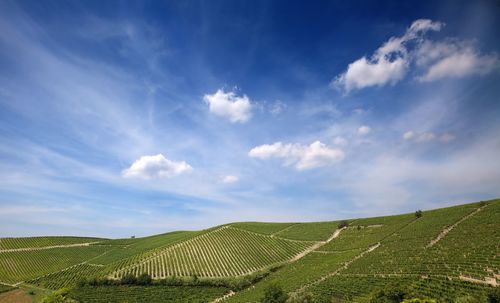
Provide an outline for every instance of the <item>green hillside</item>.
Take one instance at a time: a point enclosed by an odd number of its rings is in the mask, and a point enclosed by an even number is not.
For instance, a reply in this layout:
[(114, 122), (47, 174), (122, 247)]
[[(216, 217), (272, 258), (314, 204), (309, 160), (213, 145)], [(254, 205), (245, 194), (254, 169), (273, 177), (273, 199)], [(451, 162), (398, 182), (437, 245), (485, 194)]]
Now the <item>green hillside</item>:
[[(421, 217), (413, 214), (348, 220), (345, 228), (340, 221), (304, 223), (270, 223), (248, 222), (228, 224), (197, 232), (175, 232), (135, 239), (110, 239), (61, 237), (11, 238), (0, 239), (0, 285), (56, 290), (65, 287), (72, 288), (67, 295), (81, 302), (122, 302), (125, 298), (130, 302), (207, 302), (227, 294), (221, 302), (260, 302), (266, 290), (272, 285), (278, 285), (287, 293), (296, 296), (310, 293), (315, 302), (369, 302), (374, 295), (387, 287), (402, 289), (410, 296), (434, 298), (439, 302), (454, 302), (464, 296), (474, 296), (484, 301), (487, 294), (497, 287), (500, 278), (500, 200), (493, 200), (486, 203), (474, 203), (423, 212)], [(138, 277), (144, 274), (152, 278), (152, 282), (137, 280), (124, 282), (132, 276)]]

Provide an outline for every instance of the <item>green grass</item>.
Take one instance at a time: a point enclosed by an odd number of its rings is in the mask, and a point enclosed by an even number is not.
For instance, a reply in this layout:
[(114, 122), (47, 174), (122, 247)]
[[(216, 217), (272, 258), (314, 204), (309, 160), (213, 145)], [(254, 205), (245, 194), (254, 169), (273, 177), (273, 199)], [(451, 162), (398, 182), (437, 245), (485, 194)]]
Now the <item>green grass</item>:
[(75, 288), (70, 292), (69, 297), (77, 300), (82, 303), (120, 303), (124, 302), (131, 303), (183, 303), (187, 302), (196, 303), (208, 302), (225, 294), (229, 290), (222, 287), (196, 287), (174, 286), (101, 286), (99, 287), (91, 287)]
[(0, 293), (6, 292), (11, 290), (15, 288), (12, 287), (7, 285), (1, 284), (0, 285)]

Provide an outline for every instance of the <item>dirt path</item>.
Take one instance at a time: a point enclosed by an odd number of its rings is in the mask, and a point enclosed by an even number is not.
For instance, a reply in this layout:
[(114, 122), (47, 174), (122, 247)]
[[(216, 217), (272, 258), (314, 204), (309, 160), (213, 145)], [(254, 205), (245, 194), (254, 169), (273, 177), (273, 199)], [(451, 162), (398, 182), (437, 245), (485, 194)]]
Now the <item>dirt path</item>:
[(338, 237), (343, 230), (347, 228), (345, 227), (338, 229), (325, 241), (318, 242), (308, 248), (294, 257), (288, 262), (290, 263), (294, 262), (302, 258), (326, 244), (330, 242), (334, 239)]
[(458, 225), (464, 221), (468, 219), (483, 209), (483, 208), (487, 206), (485, 205), (478, 208), (469, 214), (465, 216), (458, 221), (456, 222), (452, 225), (443, 229), (439, 235), (437, 237), (430, 241), (430, 243), (425, 247), (428, 248), (433, 246), (437, 243), (443, 238)]
[(88, 246), (92, 244), (101, 243), (98, 241), (96, 242), (92, 242), (80, 243), (64, 245), (56, 245), (52, 246), (36, 247), (21, 248), (13, 249), (0, 249), (0, 253), (11, 252), (33, 251), (50, 249), (57, 248), (79, 247), (81, 247)]
[(211, 303), (216, 303), (221, 302), (230, 297), (234, 295), (235, 294), (236, 294), (235, 292), (231, 290), (230, 292), (221, 297), (217, 298), (210, 302)]
[(32, 297), (26, 294), (26, 291), (22, 289), (16, 289), (0, 294), (0, 302), (5, 303), (31, 303), (32, 301)]

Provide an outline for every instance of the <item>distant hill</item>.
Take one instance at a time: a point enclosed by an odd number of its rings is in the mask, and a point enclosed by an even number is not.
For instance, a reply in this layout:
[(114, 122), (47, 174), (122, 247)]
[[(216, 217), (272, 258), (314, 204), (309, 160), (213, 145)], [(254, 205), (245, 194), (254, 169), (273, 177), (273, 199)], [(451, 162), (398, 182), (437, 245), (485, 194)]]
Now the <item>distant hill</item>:
[[(250, 284), (236, 289), (218, 301), (231, 302), (259, 302), (268, 285), (277, 284), (290, 294), (311, 293), (317, 302), (331, 302), (335, 300), (351, 302), (369, 301), (373, 293), (389, 284), (400, 286), (420, 296), (451, 302), (466, 295), (481, 297), (499, 284), (500, 276), (500, 199), (421, 212), (421, 216), (410, 214), (343, 221), (304, 223), (268, 223), (250, 222), (232, 223), (197, 232), (174, 232), (142, 238), (114, 240), (95, 238), (60, 237), (0, 238), (0, 290), (6, 293), (8, 286), (49, 290), (56, 290), (65, 287), (75, 287), (68, 295), (82, 302), (118, 302), (119, 293), (130, 292), (130, 301), (136, 296), (149, 302), (179, 302), (186, 300), (193, 302), (203, 302), (217, 298), (229, 292), (234, 279), (247, 279)], [(77, 286), (82, 279), (98, 278), (116, 281), (131, 276), (139, 276), (146, 273), (155, 280), (179, 279), (176, 287), (161, 293), (159, 286)], [(204, 289), (190, 287), (202, 280)], [(222, 281), (218, 286), (214, 281)]]

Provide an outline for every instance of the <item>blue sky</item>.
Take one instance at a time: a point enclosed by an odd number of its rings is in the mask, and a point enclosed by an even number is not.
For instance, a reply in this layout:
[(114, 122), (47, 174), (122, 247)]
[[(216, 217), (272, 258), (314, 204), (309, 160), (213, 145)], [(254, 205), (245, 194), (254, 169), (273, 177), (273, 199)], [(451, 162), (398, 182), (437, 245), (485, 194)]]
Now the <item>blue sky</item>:
[(500, 197), (500, 28), (500, 5), (493, 1), (465, 1), (458, 6), (455, 1), (335, 1), (307, 3), (291, 1), (152, 1), (126, 3), (122, 1), (1, 1), (0, 6), (0, 236), (59, 235), (80, 235), (112, 237), (140, 236), (180, 229), (197, 229), (234, 221), (315, 221), (392, 214)]

